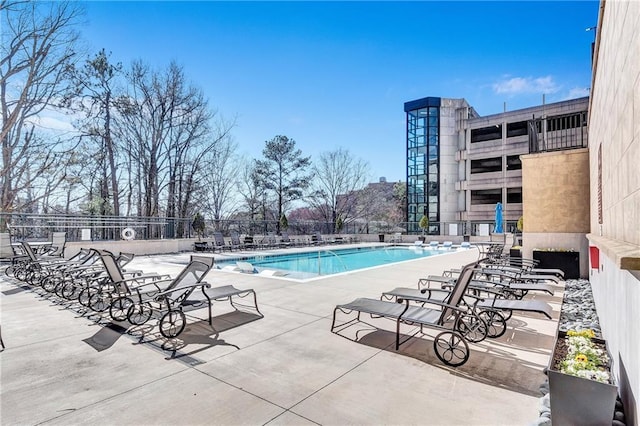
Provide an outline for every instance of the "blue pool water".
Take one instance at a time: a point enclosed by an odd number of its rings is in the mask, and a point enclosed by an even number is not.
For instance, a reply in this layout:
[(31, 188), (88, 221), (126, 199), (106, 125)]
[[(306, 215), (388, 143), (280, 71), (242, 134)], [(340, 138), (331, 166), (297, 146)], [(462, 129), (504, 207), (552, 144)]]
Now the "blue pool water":
[(326, 250), (298, 253), (291, 253), (275, 255), (241, 257), (226, 261), (217, 262), (217, 267), (222, 269), (226, 266), (235, 266), (237, 261), (248, 262), (255, 268), (256, 272), (266, 274), (272, 271), (277, 271), (279, 275), (287, 276), (291, 278), (308, 278), (334, 274), (421, 258), (455, 251), (455, 249), (439, 249), (433, 250), (417, 248), (399, 247), (363, 247), (358, 248)]

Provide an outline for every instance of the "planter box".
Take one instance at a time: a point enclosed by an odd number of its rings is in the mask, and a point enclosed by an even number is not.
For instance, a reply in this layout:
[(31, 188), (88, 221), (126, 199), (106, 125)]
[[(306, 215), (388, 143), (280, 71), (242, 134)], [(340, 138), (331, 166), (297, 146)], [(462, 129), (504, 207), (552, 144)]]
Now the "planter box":
[[(548, 372), (552, 421), (553, 425), (610, 425), (613, 419), (618, 389), (616, 385), (599, 382), (562, 373), (553, 369), (559, 341), (565, 338), (566, 333), (559, 332), (551, 359)], [(600, 339), (592, 339), (592, 341), (606, 347), (605, 342)]]
[(571, 251), (541, 251), (533, 250), (533, 259), (540, 261), (537, 267), (542, 269), (555, 268), (562, 270), (565, 275), (565, 279), (575, 279), (580, 278), (580, 271), (579, 252)]

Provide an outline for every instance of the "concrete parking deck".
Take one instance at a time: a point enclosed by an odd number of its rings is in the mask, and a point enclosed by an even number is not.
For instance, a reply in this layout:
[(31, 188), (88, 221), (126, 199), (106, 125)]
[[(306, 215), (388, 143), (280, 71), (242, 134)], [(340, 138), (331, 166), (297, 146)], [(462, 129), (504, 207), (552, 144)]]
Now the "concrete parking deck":
[[(528, 295), (552, 304), (555, 320), (548, 320), (539, 315), (513, 315), (504, 336), (471, 345), (470, 361), (458, 368), (447, 367), (436, 358), (430, 337), (416, 338), (394, 351), (394, 323), (384, 319), (371, 319), (376, 328), (363, 326), (346, 329), (340, 336), (330, 332), (334, 306), (361, 297), (379, 297), (381, 292), (399, 286), (415, 287), (418, 278), (477, 260), (477, 249), (339, 275), (305, 283), (212, 270), (205, 280), (214, 286), (232, 284), (239, 288), (255, 288), (264, 318), (257, 320), (249, 314), (234, 313), (224, 301), (214, 304), (214, 330), (205, 322), (191, 318), (186, 330), (175, 340), (163, 339), (154, 325), (133, 327), (127, 323), (114, 324), (97, 316), (84, 314), (73, 304), (57, 304), (56, 298), (3, 275), (0, 279), (0, 322), (6, 349), (0, 353), (0, 422), (4, 425), (69, 424), (159, 425), (236, 424), (367, 424), (526, 425), (538, 418), (538, 387), (545, 379), (542, 369), (547, 365), (553, 343), (562, 299), (562, 286), (554, 296)], [(188, 260), (190, 253), (135, 258), (129, 268), (176, 275)]]

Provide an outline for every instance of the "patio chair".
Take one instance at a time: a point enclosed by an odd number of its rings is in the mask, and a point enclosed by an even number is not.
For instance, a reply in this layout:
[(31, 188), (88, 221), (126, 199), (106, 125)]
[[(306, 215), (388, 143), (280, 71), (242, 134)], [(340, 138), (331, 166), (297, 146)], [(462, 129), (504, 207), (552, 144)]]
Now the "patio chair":
[[(161, 335), (167, 338), (176, 338), (186, 327), (186, 317), (185, 312), (204, 308), (208, 309), (208, 324), (213, 326), (212, 301), (229, 301), (232, 307), (238, 312), (238, 307), (249, 307), (249, 305), (240, 304), (237, 300), (253, 295), (253, 302), (250, 307), (258, 313), (260, 319), (264, 317), (258, 308), (256, 295), (253, 289), (242, 290), (230, 285), (213, 287), (208, 283), (201, 281), (213, 264), (203, 263), (202, 259), (192, 258), (191, 262), (167, 290), (159, 292), (138, 292), (138, 301), (128, 310), (127, 319), (133, 324), (143, 324), (153, 317), (159, 317), (158, 324)], [(199, 289), (205, 299), (194, 299), (190, 297)]]
[(279, 244), (280, 248), (286, 248), (291, 247), (295, 245), (295, 242), (292, 240), (287, 232), (282, 232), (281, 234), (281, 238)]
[[(466, 293), (462, 300), (473, 311), (473, 315), (469, 315), (460, 324), (460, 331), (468, 341), (478, 342), (487, 337), (495, 338), (503, 335), (506, 331), (506, 323), (511, 317), (514, 311), (530, 312), (542, 314), (552, 320), (552, 308), (548, 303), (539, 300), (505, 299), (503, 292), (486, 289), (485, 293), (493, 295), (489, 297), (481, 297), (477, 295)], [(382, 293), (381, 300), (389, 300), (406, 299), (422, 304), (439, 304), (448, 300), (451, 295), (451, 291), (446, 289), (424, 288), (420, 290), (412, 288), (404, 288), (400, 287)], [(486, 334), (477, 322), (478, 318), (486, 324)]]
[(53, 232), (52, 237), (51, 244), (48, 248), (44, 254), (49, 256), (64, 257), (64, 253), (66, 242), (66, 232)]
[[(123, 305), (121, 296), (131, 294), (132, 290), (137, 286), (141, 286), (150, 282), (164, 280), (171, 278), (167, 275), (153, 274), (144, 274), (140, 271), (124, 271), (118, 263), (116, 256), (111, 252), (104, 250), (97, 250), (104, 267), (104, 272), (90, 278), (84, 287), (79, 293), (78, 299), (80, 303), (96, 312), (110, 311), (119, 309), (126, 314), (128, 307)], [(122, 318), (122, 312), (118, 317)]]
[(35, 286), (40, 284), (42, 278), (47, 275), (47, 268), (58, 265), (63, 265), (68, 263), (68, 261), (62, 258), (55, 256), (41, 255), (37, 255), (34, 250), (28, 242), (21, 242), (21, 248), (24, 255), (20, 260), (20, 266), (14, 265), (15, 269), (13, 271), (14, 276), (19, 280), (28, 282), (30, 284)]
[(231, 231), (230, 232), (230, 249), (232, 250), (236, 249), (237, 250), (242, 250), (247, 246), (240, 239), (240, 237), (238, 231), (233, 230)]
[(117, 321), (129, 320), (133, 325), (142, 325), (151, 319), (155, 313), (164, 311), (162, 306), (158, 304), (159, 300), (163, 299), (160, 295), (179, 288), (186, 292), (195, 290), (200, 284), (209, 285), (201, 281), (213, 266), (214, 257), (192, 256), (188, 265), (172, 280), (168, 275), (162, 279), (156, 280), (141, 284), (122, 293), (110, 303), (110, 316)]
[[(477, 265), (473, 263), (465, 266), (451, 293), (450, 297), (439, 305), (437, 309), (427, 308), (411, 304), (405, 299), (400, 299), (396, 302), (365, 298), (360, 298), (346, 304), (338, 305), (334, 310), (331, 331), (336, 333), (358, 322), (363, 322), (360, 318), (362, 313), (369, 314), (373, 318), (381, 317), (391, 319), (396, 322), (396, 332), (395, 347), (397, 351), (400, 346), (418, 333), (423, 333), (424, 327), (442, 330), (434, 339), (434, 351), (437, 357), (444, 363), (451, 366), (461, 366), (469, 359), (469, 349), (467, 341), (463, 333), (459, 331), (466, 326), (460, 324), (469, 316), (469, 309), (462, 304), (463, 297), (473, 276), (473, 270)], [(420, 325), (419, 329), (413, 334), (402, 341), (400, 337), (400, 324)], [(354, 312), (358, 313), (356, 318), (336, 326), (336, 315), (338, 311), (348, 315)]]
[(208, 242), (204, 241), (198, 241), (194, 242), (194, 251), (199, 252), (203, 252), (208, 251), (210, 246), (209, 246)]
[(268, 233), (268, 234), (264, 236), (259, 240), (257, 244), (258, 248), (265, 249), (278, 247), (278, 245), (275, 234), (273, 233)]
[(211, 249), (214, 251), (219, 250), (221, 253), (225, 250), (231, 250), (231, 246), (227, 245), (223, 236), (222, 232), (216, 231), (217, 232), (213, 232), (214, 240), (212, 243), (213, 248)]
[[(555, 290), (553, 286), (541, 282), (521, 281), (511, 275), (503, 274), (498, 271), (490, 271), (480, 268), (476, 268), (473, 279), (468, 288), (476, 294), (486, 289), (498, 291), (502, 292), (506, 298), (515, 299), (513, 298), (522, 299), (529, 291), (538, 291), (547, 293), (552, 296)], [(445, 289), (452, 287), (456, 280), (452, 275), (459, 272), (456, 270), (447, 271), (447, 276), (440, 276), (432, 275), (418, 280), (418, 289), (425, 287), (430, 288), (434, 283)]]
[(429, 244), (429, 248), (432, 249), (438, 249), (440, 244), (439, 241), (430, 241)]
[(11, 242), (11, 238), (9, 233), (0, 233), (0, 260), (12, 261), (16, 255), (12, 246)]
[(325, 243), (321, 234), (319, 233), (315, 233), (315, 234), (311, 236), (311, 245), (321, 245)]

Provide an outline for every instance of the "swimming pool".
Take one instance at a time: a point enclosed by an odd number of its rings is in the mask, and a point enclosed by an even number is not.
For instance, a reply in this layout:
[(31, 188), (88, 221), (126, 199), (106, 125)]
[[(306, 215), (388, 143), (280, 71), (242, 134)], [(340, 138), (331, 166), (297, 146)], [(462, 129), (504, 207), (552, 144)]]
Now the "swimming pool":
[(342, 273), (372, 267), (379, 266), (454, 252), (457, 249), (431, 249), (391, 246), (393, 247), (367, 247), (331, 250), (322, 250), (298, 253), (291, 253), (259, 256), (261, 255), (240, 257), (223, 261), (219, 261), (215, 264), (219, 269), (234, 270), (239, 262), (250, 263), (254, 273), (258, 273), (262, 275), (281, 276), (298, 279), (304, 279)]

